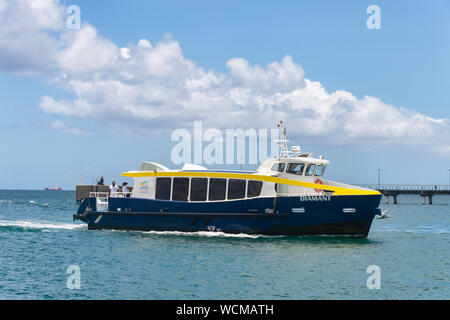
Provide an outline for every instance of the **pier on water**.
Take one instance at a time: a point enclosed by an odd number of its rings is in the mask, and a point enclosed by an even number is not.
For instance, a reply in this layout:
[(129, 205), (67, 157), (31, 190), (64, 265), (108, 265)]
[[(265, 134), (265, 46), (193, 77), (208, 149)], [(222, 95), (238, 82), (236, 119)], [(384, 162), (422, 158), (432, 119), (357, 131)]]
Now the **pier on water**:
[(432, 197), (435, 195), (450, 195), (450, 185), (411, 185), (389, 184), (384, 185), (360, 185), (363, 187), (372, 189), (377, 190), (385, 197), (385, 203), (389, 205), (390, 198), (393, 197), (393, 203), (396, 204), (398, 203), (398, 196), (402, 194), (416, 194), (422, 196), (422, 204), (425, 204), (427, 198), (430, 205), (432, 204)]
[(91, 192), (99, 192), (108, 193), (109, 191), (109, 186), (103, 185), (81, 185), (81, 184), (76, 186), (76, 191), (75, 193), (77, 202), (81, 202), (84, 198), (88, 198), (89, 197)]

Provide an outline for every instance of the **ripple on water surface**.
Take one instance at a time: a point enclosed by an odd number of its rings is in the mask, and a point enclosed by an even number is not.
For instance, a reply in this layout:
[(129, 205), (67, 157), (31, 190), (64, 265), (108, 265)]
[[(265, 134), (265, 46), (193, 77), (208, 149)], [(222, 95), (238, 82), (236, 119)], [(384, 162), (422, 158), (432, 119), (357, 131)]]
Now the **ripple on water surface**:
[[(0, 191), (0, 298), (13, 299), (227, 299), (398, 299), (406, 298), (450, 299), (449, 229), (450, 197), (433, 199), (438, 205), (422, 206), (418, 197), (399, 197), (399, 206), (381, 205), (382, 209), (390, 209), (391, 219), (374, 220), (372, 229), (367, 239), (322, 236), (278, 237), (217, 232), (166, 232), (88, 231), (84, 224), (71, 221), (78, 205), (74, 202), (74, 192), (16, 191)], [(381, 268), (382, 286), (380, 290), (368, 290), (367, 285), (367, 266), (376, 264)], [(66, 289), (67, 268), (72, 265), (80, 266), (81, 273), (81, 290)]]

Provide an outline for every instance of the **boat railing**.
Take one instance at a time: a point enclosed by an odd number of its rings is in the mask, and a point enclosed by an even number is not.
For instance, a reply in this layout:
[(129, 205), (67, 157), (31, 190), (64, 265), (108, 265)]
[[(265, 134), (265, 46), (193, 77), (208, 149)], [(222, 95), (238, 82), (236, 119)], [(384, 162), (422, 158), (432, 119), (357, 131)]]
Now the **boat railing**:
[(109, 193), (107, 192), (90, 192), (89, 197), (92, 198), (107, 198), (109, 197)]
[(90, 192), (90, 198), (103, 198), (107, 199), (110, 198), (127, 198), (127, 196), (131, 193), (129, 192), (125, 192), (127, 193), (121, 192), (110, 193), (108, 192)]

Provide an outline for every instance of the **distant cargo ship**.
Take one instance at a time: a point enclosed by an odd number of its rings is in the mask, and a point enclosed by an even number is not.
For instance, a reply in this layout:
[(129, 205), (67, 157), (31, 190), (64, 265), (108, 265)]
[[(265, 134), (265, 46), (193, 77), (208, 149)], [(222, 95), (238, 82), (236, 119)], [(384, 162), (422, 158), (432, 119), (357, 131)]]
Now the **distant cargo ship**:
[(46, 191), (58, 191), (62, 190), (62, 188), (58, 186), (55, 188), (45, 188)]

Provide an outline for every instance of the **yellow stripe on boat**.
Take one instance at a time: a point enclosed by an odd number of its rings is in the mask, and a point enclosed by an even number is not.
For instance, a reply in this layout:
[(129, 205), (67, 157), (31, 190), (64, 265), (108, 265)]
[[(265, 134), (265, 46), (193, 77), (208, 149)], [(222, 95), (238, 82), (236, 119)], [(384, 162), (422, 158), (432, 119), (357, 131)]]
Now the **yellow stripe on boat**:
[(283, 178), (254, 174), (235, 173), (213, 172), (209, 171), (205, 172), (165, 172), (143, 171), (130, 171), (122, 173), (122, 176), (135, 178), (138, 177), (194, 177), (217, 178), (227, 178), (242, 179), (255, 180), (302, 187), (333, 191), (334, 191), (333, 195), (380, 195), (380, 192), (373, 190), (365, 190), (340, 187), (294, 180)]

